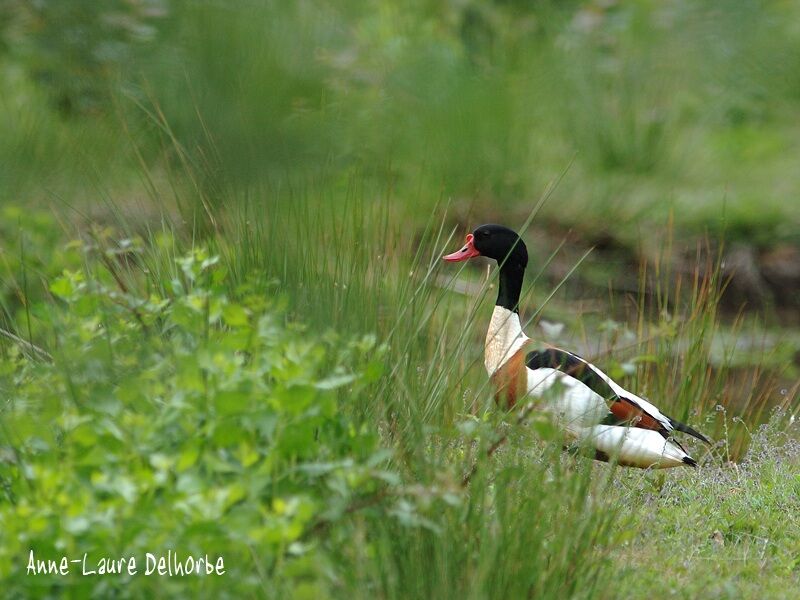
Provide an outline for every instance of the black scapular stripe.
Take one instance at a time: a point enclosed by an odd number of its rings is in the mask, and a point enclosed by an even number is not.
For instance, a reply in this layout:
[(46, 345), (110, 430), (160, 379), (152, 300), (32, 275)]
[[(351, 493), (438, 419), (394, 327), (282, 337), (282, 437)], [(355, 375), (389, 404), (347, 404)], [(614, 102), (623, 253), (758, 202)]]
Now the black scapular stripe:
[(594, 392), (607, 400), (618, 400), (618, 396), (603, 378), (599, 376), (586, 362), (571, 353), (554, 348), (532, 351), (526, 357), (526, 365), (531, 369), (549, 368), (556, 369), (580, 381)]
[[(549, 348), (530, 352), (526, 357), (526, 365), (531, 369), (549, 368), (556, 369), (580, 381), (607, 401), (621, 401), (633, 402), (625, 398), (621, 398), (604, 379), (599, 376), (583, 359), (571, 353), (555, 348)], [(710, 441), (703, 435), (691, 427), (672, 418), (664, 415), (675, 430), (688, 434), (710, 445)], [(625, 423), (609, 412), (600, 424), (619, 425)], [(664, 428), (657, 431), (665, 438), (669, 437), (669, 432)]]
[[(621, 399), (605, 380), (598, 375), (584, 360), (571, 353), (554, 348), (548, 348), (543, 350), (536, 350), (526, 355), (526, 365), (531, 369), (550, 368), (558, 370), (580, 381), (590, 389), (606, 400), (613, 402)], [(598, 424), (611, 425), (624, 425), (625, 421), (618, 418), (610, 411)], [(666, 438), (667, 432), (663, 430), (662, 435)], [(605, 457), (596, 460), (609, 460)]]
[[(556, 369), (578, 380), (609, 402), (623, 401), (636, 404), (625, 398), (621, 398), (605, 380), (601, 377), (581, 358), (571, 353), (554, 348), (533, 351), (526, 356), (526, 365), (533, 370), (540, 368), (551, 368)], [(628, 421), (619, 419), (610, 411), (599, 424), (614, 425), (623, 425)], [(663, 427), (656, 431), (666, 439), (669, 437), (669, 432)]]

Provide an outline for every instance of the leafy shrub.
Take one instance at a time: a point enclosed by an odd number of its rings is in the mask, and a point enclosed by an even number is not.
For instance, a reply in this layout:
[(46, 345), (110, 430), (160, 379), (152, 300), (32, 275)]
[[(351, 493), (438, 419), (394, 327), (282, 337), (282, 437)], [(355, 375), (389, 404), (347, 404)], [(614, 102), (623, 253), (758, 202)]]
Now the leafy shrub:
[(37, 332), (28, 331), (27, 311), (34, 311), (48, 295), (45, 282), (56, 276), (65, 268), (77, 268), (81, 263), (81, 257), (76, 244), (65, 245), (58, 235), (53, 234), (60, 228), (51, 212), (33, 209), (24, 210), (18, 206), (8, 205), (0, 208), (0, 304), (4, 313), (2, 321), (23, 334), (23, 338), (34, 337)]
[[(42, 300), (37, 341), (48, 346), (51, 361), (7, 343), (1, 346), (0, 383), (10, 393), (0, 416), (0, 525), (5, 535), (0, 555), (0, 586), (11, 595), (85, 597), (199, 593), (221, 597), (259, 594), (281, 597), (433, 596), (520, 595), (591, 597), (608, 586), (606, 549), (614, 540), (611, 529), (617, 513), (603, 501), (610, 477), (592, 478), (592, 463), (561, 460), (558, 443), (542, 446), (527, 427), (508, 431), (503, 413), (490, 410), (479, 416), (451, 420), (434, 416), (437, 406), (454, 401), (452, 380), (464, 363), (430, 361), (416, 318), (401, 318), (386, 348), (369, 335), (348, 339), (331, 332), (316, 334), (288, 320), (275, 285), (239, 272), (234, 286), (226, 264), (201, 249), (170, 259), (177, 240), (168, 233), (150, 243), (132, 239), (115, 244), (102, 231), (81, 247), (82, 269), (67, 269), (48, 283), (53, 300)], [(67, 577), (25, 574), (31, 549), (37, 558), (99, 559), (134, 555), (140, 572), (133, 576), (80, 576), (76, 565)], [(145, 553), (164, 554), (170, 549), (184, 556), (224, 556), (226, 575), (219, 577), (144, 577)], [(493, 456), (489, 450), (507, 436), (509, 443)], [(428, 306), (424, 291), (407, 302)], [(468, 342), (463, 339), (447, 346), (457, 351)], [(325, 251), (350, 251), (349, 242)], [(466, 392), (462, 401), (475, 404), (474, 392)], [(544, 421), (535, 427), (549, 439)], [(398, 366), (384, 375), (383, 364)]]
[[(385, 469), (387, 455), (372, 432), (350, 419), (339, 407), (339, 391), (355, 394), (380, 373), (380, 349), (371, 337), (347, 342), (332, 334), (317, 340), (300, 326), (284, 323), (279, 302), (243, 292), (239, 301), (225, 295), (224, 271), (214, 258), (199, 250), (182, 257), (166, 290), (141, 296), (114, 285), (114, 276), (91, 276), (99, 266), (90, 262), (86, 271), (66, 271), (49, 285), (66, 309), (52, 312), (53, 363), (26, 360), (14, 347), (4, 347), (3, 385), (16, 390), (3, 408), (0, 519), (5, 539), (1, 552), (3, 589), (19, 593), (26, 583), (25, 566), (30, 548), (40, 557), (134, 556), (143, 564), (145, 552), (166, 553), (167, 548), (225, 556), (226, 577), (191, 583), (179, 579), (165, 583), (183, 591), (193, 584), (220, 593), (240, 585), (257, 587), (256, 572), (269, 577), (278, 566), (314, 571), (318, 549), (303, 538), (346, 514), (352, 501), (399, 483), (398, 475)], [(90, 589), (103, 594), (134, 590), (140, 584), (156, 590), (165, 584), (150, 577), (94, 579), (90, 577), (39, 578), (41, 596), (68, 588), (78, 596)]]

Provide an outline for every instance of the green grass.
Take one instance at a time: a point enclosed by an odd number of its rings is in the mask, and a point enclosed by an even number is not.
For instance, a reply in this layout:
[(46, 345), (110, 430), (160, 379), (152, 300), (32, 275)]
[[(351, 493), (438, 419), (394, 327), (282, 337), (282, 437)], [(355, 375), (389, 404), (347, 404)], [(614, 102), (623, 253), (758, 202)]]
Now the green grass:
[[(2, 558), (4, 587), (12, 593), (39, 596), (97, 593), (137, 596), (191, 590), (231, 597), (254, 594), (281, 597), (553, 597), (598, 598), (663, 593), (664, 586), (700, 590), (708, 586), (707, 561), (723, 565), (719, 595), (755, 594), (756, 587), (778, 591), (795, 571), (796, 524), (783, 518), (796, 510), (798, 453), (784, 412), (744, 451), (763, 401), (754, 394), (742, 424), (713, 408), (724, 393), (728, 368), (724, 359), (713, 376), (705, 370), (709, 339), (718, 325), (714, 282), (697, 282), (689, 304), (675, 304), (673, 321), (651, 324), (644, 307), (640, 326), (659, 330), (630, 355), (656, 357), (636, 362), (635, 376), (621, 378), (717, 437), (711, 452), (696, 448), (704, 468), (660, 473), (625, 472), (561, 453), (557, 433), (535, 412), (524, 424), (496, 409), (481, 365), (482, 337), (491, 304), (491, 289), (470, 299), (437, 284), (437, 276), (460, 277), (438, 257), (457, 240), (434, 224), (414, 238), (361, 188), (346, 186), (340, 196), (325, 197), (311, 190), (275, 192), (270, 211), (256, 214), (245, 199), (213, 214), (215, 229), (202, 245), (171, 225), (129, 242), (112, 228), (96, 233), (64, 256), (66, 272), (34, 282), (29, 291), (32, 340), (53, 356), (50, 362), (20, 343), (3, 342), (3, 386), (10, 395), (2, 413), (4, 499), (0, 515), (6, 537)], [(229, 575), (199, 580), (25, 576), (27, 554), (137, 555), (169, 548), (224, 555)], [(671, 346), (681, 343), (690, 349), (677, 361)], [(486, 452), (503, 435), (508, 440), (497, 452)], [(25, 319), (9, 324), (23, 335)], [(719, 530), (725, 546), (711, 539)], [(740, 455), (740, 466), (725, 462)]]
[[(449, 598), (790, 597), (798, 582), (798, 466), (796, 335), (775, 329), (774, 315), (722, 315), (720, 257), (712, 248), (698, 252), (697, 270), (681, 273), (671, 257), (686, 240), (734, 241), (763, 249), (797, 242), (795, 143), (800, 95), (793, 75), (800, 49), (789, 5), (721, 7), (549, 4), (416, 2), (401, 8), (392, 3), (261, 2), (236, 7), (210, 2), (173, 2), (161, 13), (121, 2), (109, 22), (105, 14), (26, 17), (26, 6), (9, 3), (14, 19), (0, 29), (0, 70), (8, 84), (0, 117), (0, 391), (0, 588), (11, 597), (124, 597)], [(532, 258), (521, 306), (529, 334), (578, 350), (623, 382), (714, 438), (712, 448), (689, 444), (703, 467), (654, 473), (626, 470), (563, 454), (558, 433), (535, 409), (524, 419), (496, 408), (481, 362), (496, 273), (472, 264), (459, 268), (439, 261), (475, 224), (493, 220), (521, 227), (534, 214), (526, 235)], [(226, 576), (197, 578), (30, 576), (24, 570), (31, 548), (43, 557), (136, 556), (142, 571), (145, 553), (167, 551), (225, 556)], [(630, 252), (615, 265), (604, 255), (581, 258), (586, 247), (607, 239)], [(631, 284), (625, 294), (598, 292), (620, 270)], [(83, 51), (69, 34), (75, 26), (92, 29)]]

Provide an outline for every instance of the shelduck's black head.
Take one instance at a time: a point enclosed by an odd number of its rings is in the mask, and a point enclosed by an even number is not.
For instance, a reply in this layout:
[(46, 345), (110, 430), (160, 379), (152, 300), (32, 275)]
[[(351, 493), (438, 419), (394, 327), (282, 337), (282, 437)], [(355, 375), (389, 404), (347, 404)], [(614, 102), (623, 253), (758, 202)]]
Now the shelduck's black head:
[(528, 260), (527, 248), (518, 234), (513, 230), (503, 226), (494, 224), (488, 224), (480, 226), (467, 236), (464, 247), (458, 251), (443, 257), (444, 261), (455, 262), (463, 261), (478, 256), (483, 256), (496, 260), (500, 266), (500, 283), (497, 304), (514, 311), (518, 311), (518, 304), (524, 273)]
[(524, 243), (516, 232), (504, 226), (495, 224), (486, 224), (480, 226), (468, 235), (464, 246), (461, 250), (443, 257), (445, 261), (456, 262), (479, 256), (483, 256), (494, 259), (502, 266), (508, 265), (524, 269), (528, 263), (527, 249)]

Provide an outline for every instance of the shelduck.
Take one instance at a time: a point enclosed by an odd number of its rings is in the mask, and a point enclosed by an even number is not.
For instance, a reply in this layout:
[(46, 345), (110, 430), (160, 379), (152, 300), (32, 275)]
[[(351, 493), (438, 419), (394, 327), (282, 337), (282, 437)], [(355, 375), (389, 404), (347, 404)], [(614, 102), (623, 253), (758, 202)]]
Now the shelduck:
[(521, 328), (518, 305), (528, 259), (527, 248), (518, 234), (509, 228), (494, 224), (487, 224), (479, 227), (467, 236), (464, 246), (459, 250), (442, 258), (446, 261), (457, 262), (481, 256), (496, 260), (500, 266), (498, 295), (485, 342), (485, 367), (496, 388), (496, 400), (510, 408), (525, 397), (542, 399), (542, 409), (552, 413), (571, 444), (594, 452), (594, 459), (608, 461), (613, 457), (621, 465), (642, 468), (665, 468), (677, 466), (698, 466), (696, 462), (673, 436), (675, 431), (684, 432), (707, 443), (708, 439), (696, 430), (664, 414), (653, 404), (622, 387), (596, 366), (573, 353), (545, 344), (536, 343), (525, 335)]

